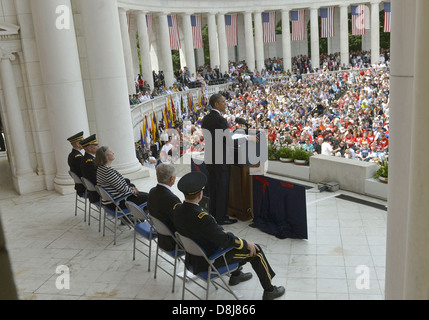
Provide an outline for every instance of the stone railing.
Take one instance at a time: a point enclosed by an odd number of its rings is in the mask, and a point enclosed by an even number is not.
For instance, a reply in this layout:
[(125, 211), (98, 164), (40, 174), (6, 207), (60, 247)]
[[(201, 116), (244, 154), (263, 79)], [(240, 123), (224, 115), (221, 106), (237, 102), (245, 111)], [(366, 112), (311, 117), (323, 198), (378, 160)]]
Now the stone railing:
[[(201, 92), (202, 88), (195, 88), (186, 91), (182, 91), (172, 94), (159, 96), (152, 99), (139, 104), (131, 106), (131, 113), (133, 128), (134, 137), (135, 141), (140, 141), (140, 131), (142, 127), (142, 121), (145, 116), (150, 116), (154, 111), (159, 121), (162, 117), (162, 112), (165, 107), (167, 99), (171, 99), (172, 98), (176, 108), (178, 103), (180, 107), (181, 96), (183, 99), (184, 103), (187, 107), (188, 95), (192, 94), (193, 99), (194, 103), (198, 103), (199, 92)], [(223, 84), (219, 84), (210, 86), (206, 86), (203, 90), (205, 95), (208, 99), (212, 94), (226, 90), (231, 83), (227, 83)]]
[(296, 179), (313, 183), (324, 183), (335, 182), (339, 184), (340, 189), (374, 197), (387, 200), (387, 184), (379, 182), (374, 177), (379, 165), (375, 163), (370, 163), (362, 161), (346, 159), (333, 156), (319, 155), (311, 156), (309, 165), (298, 165), (291, 163), (283, 163), (279, 161), (268, 161), (267, 173)]

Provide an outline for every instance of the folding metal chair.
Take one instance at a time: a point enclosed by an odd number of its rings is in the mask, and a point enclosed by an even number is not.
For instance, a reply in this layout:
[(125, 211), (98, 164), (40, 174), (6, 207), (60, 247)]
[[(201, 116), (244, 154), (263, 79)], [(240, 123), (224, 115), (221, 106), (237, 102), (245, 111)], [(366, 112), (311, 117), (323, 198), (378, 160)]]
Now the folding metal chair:
[[(157, 233), (155, 229), (147, 215), (144, 211), (143, 208), (146, 204), (139, 206), (132, 202), (126, 201), (125, 203), (128, 209), (134, 218), (134, 230), (133, 253), (133, 260), (135, 260), (135, 252), (138, 251), (148, 258), (148, 272), (150, 272), (151, 255), (152, 247), (152, 240), (156, 241)], [(136, 244), (137, 241), (141, 243), (148, 248), (148, 253), (145, 252), (137, 247)], [(138, 234), (148, 241), (148, 244), (137, 237)]]
[[(116, 245), (117, 223), (119, 218), (132, 230), (133, 224), (129, 218), (131, 214), (128, 209), (122, 209), (118, 204), (129, 196), (125, 196), (115, 200), (110, 194), (110, 193), (100, 186), (96, 185), (95, 188), (99, 193), (102, 200), (106, 202), (106, 204), (101, 203), (104, 210), (103, 229), (103, 236), (105, 236), (106, 220), (114, 224), (114, 228), (113, 230), (108, 227), (107, 228), (114, 233), (114, 245)], [(113, 204), (115, 207), (115, 209), (110, 208), (107, 204)], [(107, 213), (111, 218), (108, 218)]]
[[(84, 177), (82, 177), (82, 181), (88, 193), (88, 196), (87, 196), (89, 204), (88, 207), (88, 225), (90, 225), (91, 221), (91, 217), (98, 221), (99, 223), (99, 233), (101, 230), (101, 216), (102, 210), (101, 199), (101, 195), (99, 200), (95, 202), (91, 202), (89, 198), (89, 192), (95, 192), (99, 195), (100, 195), (94, 184), (88, 179)], [(98, 217), (96, 216), (91, 215), (91, 209), (94, 208), (98, 213)]]
[[(184, 262), (184, 261), (181, 257), (185, 256), (185, 251), (180, 247), (175, 235), (163, 222), (149, 214), (149, 217), (154, 225), (158, 235), (170, 236), (176, 243), (174, 251), (169, 251), (162, 249), (159, 245), (159, 241), (158, 239), (156, 252), (155, 267), (154, 278), (156, 278), (157, 272), (158, 267), (169, 275), (173, 278), (172, 291), (174, 293), (177, 265), (177, 260)], [(160, 257), (172, 266), (173, 266), (173, 273), (170, 272), (162, 266), (158, 264), (158, 257)], [(170, 257), (174, 259), (173, 263), (166, 257), (159, 254), (159, 249)]]
[[(217, 291), (218, 287), (219, 286), (234, 296), (235, 299), (239, 300), (238, 295), (234, 292), (223, 278), (223, 275), (231, 276), (231, 273), (239, 268), (239, 263), (229, 264), (228, 265), (225, 254), (233, 248), (226, 248), (221, 250), (210, 256), (207, 256), (205, 252), (195, 241), (176, 232), (175, 234), (178, 241), (187, 253), (195, 256), (199, 256), (205, 258), (209, 265), (207, 271), (204, 271), (197, 274), (193, 273), (192, 266), (189, 266), (189, 271), (197, 277), (207, 283), (205, 288), (199, 283), (190, 277), (187, 276), (187, 269), (185, 264), (184, 271), (182, 293), (182, 301), (184, 298), (185, 290), (201, 300), (193, 291), (186, 288), (186, 281), (187, 279), (193, 282), (206, 291), (206, 300), (208, 300), (210, 284), (212, 282)], [(214, 262), (219, 258), (224, 258), (224, 266), (217, 268), (214, 266)], [(222, 281), (223, 285), (215, 282), (218, 277)]]
[[(75, 197), (75, 216), (77, 216), (77, 211), (79, 210), (84, 212), (84, 220), (86, 223), (86, 217), (87, 199), (87, 195), (86, 188), (83, 196), (80, 196), (76, 190)], [(71, 171), (67, 171), (72, 178), (75, 184), (81, 185), (85, 187), (81, 179), (78, 175)], [(81, 206), (79, 205), (83, 205), (83, 209)]]

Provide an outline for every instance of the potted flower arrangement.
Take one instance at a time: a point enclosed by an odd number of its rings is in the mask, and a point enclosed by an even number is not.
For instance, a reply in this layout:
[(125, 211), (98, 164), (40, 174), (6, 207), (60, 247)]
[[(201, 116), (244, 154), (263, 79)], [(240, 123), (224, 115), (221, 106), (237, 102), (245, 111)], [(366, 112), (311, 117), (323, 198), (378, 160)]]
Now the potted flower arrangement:
[(271, 160), (279, 160), (279, 152), (276, 147), (272, 144), (270, 143), (268, 146), (268, 159)]
[(294, 150), (288, 145), (285, 145), (279, 149), (279, 158), (281, 162), (293, 162), (293, 154)]
[(383, 158), (379, 163), (380, 166), (376, 172), (375, 177), (376, 180), (377, 178), (380, 182), (384, 183), (388, 183), (388, 162), (387, 158)]
[(305, 165), (309, 163), (309, 159), (311, 155), (305, 149), (301, 147), (296, 147), (293, 152), (292, 156), (294, 160), (294, 163), (300, 165)]

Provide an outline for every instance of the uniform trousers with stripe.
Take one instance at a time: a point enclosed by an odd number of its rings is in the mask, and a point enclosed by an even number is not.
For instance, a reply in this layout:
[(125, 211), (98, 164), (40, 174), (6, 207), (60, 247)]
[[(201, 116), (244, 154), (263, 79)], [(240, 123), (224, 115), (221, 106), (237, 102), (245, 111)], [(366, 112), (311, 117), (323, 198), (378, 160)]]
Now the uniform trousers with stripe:
[[(250, 252), (247, 248), (237, 249), (233, 249), (226, 253), (226, 259), (229, 264), (238, 263), (240, 267), (248, 262), (252, 263), (251, 264), (253, 269), (257, 275), (262, 286), (264, 290), (271, 290), (272, 286), (271, 282), (275, 275), (275, 273), (272, 269), (267, 260), (264, 253), (258, 244), (259, 250), (255, 256), (250, 256)], [(215, 268), (219, 268), (225, 266), (224, 259), (218, 258), (214, 263)], [(241, 271), (237, 270), (232, 272), (232, 276), (238, 275)]]

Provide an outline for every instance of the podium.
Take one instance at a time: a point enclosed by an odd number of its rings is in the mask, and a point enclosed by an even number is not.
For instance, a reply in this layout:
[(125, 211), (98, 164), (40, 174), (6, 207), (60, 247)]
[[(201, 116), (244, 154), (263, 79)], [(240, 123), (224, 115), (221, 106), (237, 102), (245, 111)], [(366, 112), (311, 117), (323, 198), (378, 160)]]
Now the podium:
[[(259, 168), (261, 164), (252, 164), (249, 160), (249, 143), (248, 141), (243, 144), (234, 148), (234, 160), (235, 164), (231, 165), (230, 174), (230, 178), (229, 201), (227, 214), (240, 220), (245, 221), (253, 219), (253, 177), (250, 173), (250, 168)], [(259, 130), (256, 134), (259, 139), (259, 141), (254, 149), (256, 158), (261, 156), (261, 138)]]
[(230, 174), (230, 178), (229, 201), (227, 214), (232, 217), (234, 217), (242, 221), (247, 221), (253, 219), (253, 189), (252, 176), (249, 175), (250, 166), (231, 165)]

